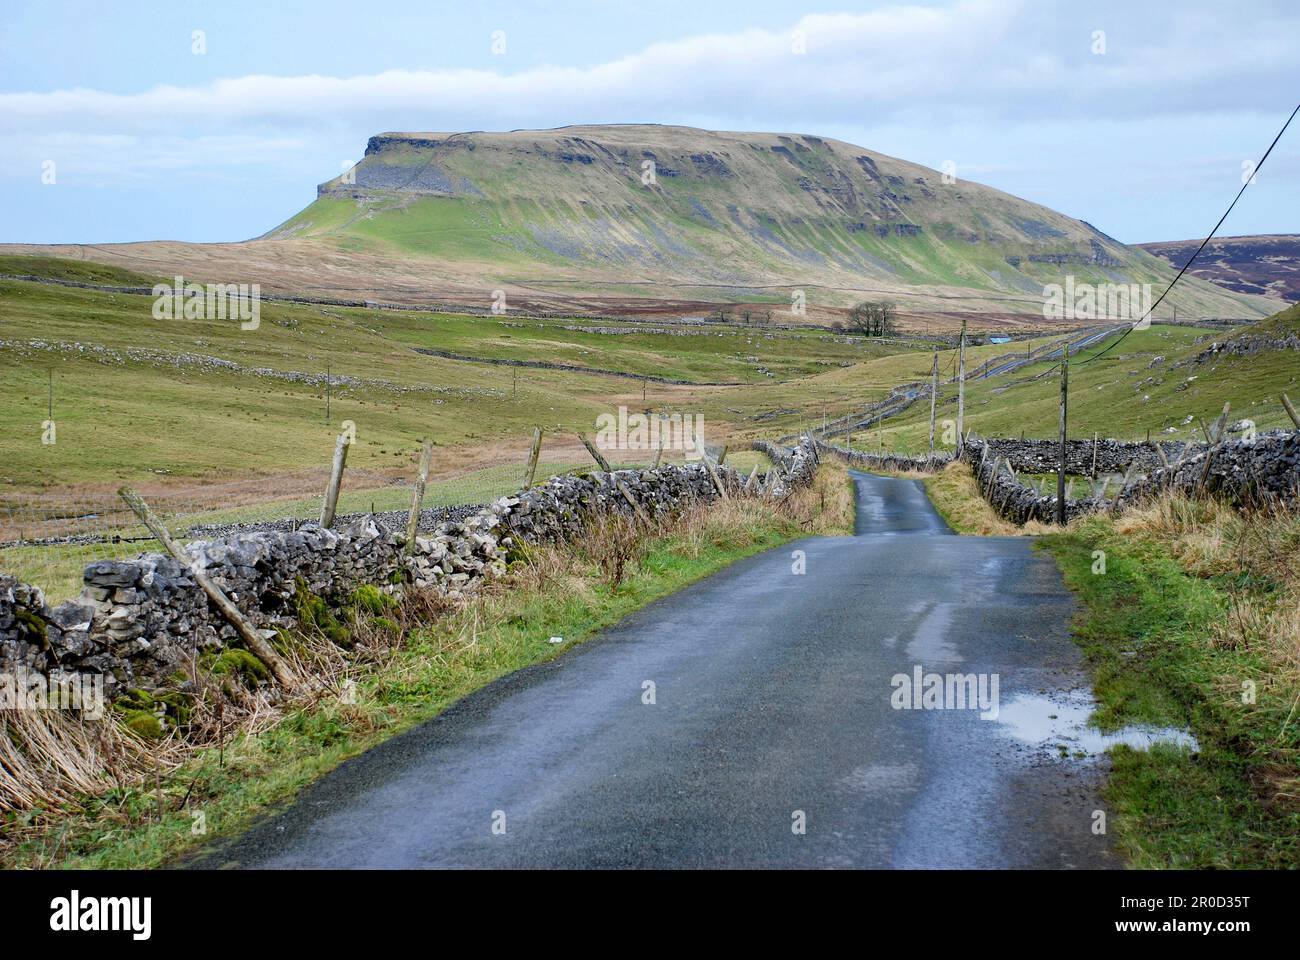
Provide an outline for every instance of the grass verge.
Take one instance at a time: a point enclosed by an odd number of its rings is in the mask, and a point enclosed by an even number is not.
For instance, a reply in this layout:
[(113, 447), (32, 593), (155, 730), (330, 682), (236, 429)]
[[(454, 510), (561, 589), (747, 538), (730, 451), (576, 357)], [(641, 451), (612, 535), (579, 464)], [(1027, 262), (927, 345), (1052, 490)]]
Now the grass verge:
[(1093, 516), (1038, 542), (1056, 558), (1067, 581), (1085, 604), (1073, 630), (1090, 663), (1099, 707), (1093, 721), (1106, 730), (1136, 722), (1190, 728), (1200, 744), (1199, 753), (1163, 748), (1140, 751), (1116, 748), (1107, 793), (1118, 844), (1137, 868), (1275, 868), (1300, 866), (1300, 725), (1296, 710), (1300, 687), (1300, 632), (1296, 628), (1300, 599), (1300, 573), (1293, 562), (1300, 542), (1300, 521), (1294, 513), (1244, 514), (1212, 502), (1167, 498), (1117, 519)]
[[(560, 548), (534, 548), (503, 577), (458, 607), (437, 609), (438, 615), (413, 630), (399, 632), (341, 669), (347, 696), (322, 696), (305, 705), (251, 718), (242, 731), (211, 746), (188, 750), (180, 761), (97, 795), (84, 794), (5, 814), (0, 866), (15, 867), (146, 868), (171, 862), (214, 838), (236, 834), (271, 806), (285, 801), (348, 758), (444, 710), (461, 697), (516, 669), (557, 656), (633, 611), (739, 559), (810, 533), (844, 533), (852, 528), (852, 500), (846, 473), (828, 466), (813, 483), (778, 504), (739, 499), (691, 511), (669, 526), (647, 532), (596, 524), (587, 541)], [(363, 649), (368, 635), (381, 639), (392, 630), (354, 631)], [(551, 636), (565, 637), (564, 645), (551, 645)], [(163, 744), (160, 755), (178, 744)]]

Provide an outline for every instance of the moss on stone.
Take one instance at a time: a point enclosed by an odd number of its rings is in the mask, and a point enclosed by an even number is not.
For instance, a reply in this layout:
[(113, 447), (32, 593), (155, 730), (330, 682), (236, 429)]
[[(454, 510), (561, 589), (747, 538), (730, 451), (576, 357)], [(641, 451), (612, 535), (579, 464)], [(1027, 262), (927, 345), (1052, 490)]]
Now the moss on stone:
[(150, 740), (157, 740), (162, 738), (164, 733), (162, 724), (158, 717), (146, 710), (132, 710), (125, 715), (124, 722), (127, 728), (143, 739)]
[(239, 677), (251, 686), (270, 680), (270, 672), (263, 662), (250, 652), (240, 648), (228, 648), (223, 650), (213, 658), (209, 666), (210, 672), (217, 676), (228, 677)]
[(49, 645), (47, 624), (40, 616), (21, 606), (16, 606), (14, 610), (14, 616), (23, 632), (39, 639), (41, 648), (48, 649)]
[(301, 629), (315, 629), (340, 647), (350, 648), (352, 644), (351, 633), (337, 618), (323, 599), (312, 592), (305, 581), (299, 577), (296, 587), (294, 597), (296, 615)]
[(397, 605), (396, 599), (383, 593), (374, 585), (364, 584), (357, 587), (350, 596), (348, 605), (358, 612), (378, 616), (383, 614)]

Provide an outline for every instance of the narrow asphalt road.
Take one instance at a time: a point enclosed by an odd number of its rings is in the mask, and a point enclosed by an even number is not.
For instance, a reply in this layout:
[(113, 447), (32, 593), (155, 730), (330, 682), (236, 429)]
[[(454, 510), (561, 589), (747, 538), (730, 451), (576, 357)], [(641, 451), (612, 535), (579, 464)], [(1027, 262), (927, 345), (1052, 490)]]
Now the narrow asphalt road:
[(1118, 865), (1105, 838), (1092, 831), (1104, 761), (1062, 759), (1052, 744), (1028, 742), (1001, 719), (982, 719), (977, 709), (894, 709), (892, 677), (921, 673), (997, 675), (1002, 709), (1019, 697), (1062, 696), (1087, 685), (1067, 627), (1073, 604), (1052, 561), (1024, 539), (952, 536), (916, 482), (855, 474), (860, 507), (855, 537), (807, 539), (752, 557), (648, 607), (556, 660), (520, 671), (471, 695), (437, 718), (348, 762), (240, 838), (209, 850), (191, 866), (256, 868), (575, 867), (1094, 867)]

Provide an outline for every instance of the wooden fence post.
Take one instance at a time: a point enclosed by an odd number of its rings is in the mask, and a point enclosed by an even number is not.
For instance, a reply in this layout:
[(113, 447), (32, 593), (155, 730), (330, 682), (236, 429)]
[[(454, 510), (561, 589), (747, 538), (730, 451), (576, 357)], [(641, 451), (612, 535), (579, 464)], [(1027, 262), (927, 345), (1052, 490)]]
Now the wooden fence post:
[(1208, 482), (1213, 460), (1218, 449), (1222, 443), (1224, 434), (1226, 430), (1230, 406), (1229, 402), (1225, 402), (1222, 413), (1212, 426), (1212, 433), (1207, 431), (1207, 437), (1210, 441), (1210, 445), (1207, 449), (1199, 489), (1203, 489)]
[(1128, 488), (1135, 466), (1135, 461), (1129, 463), (1120, 484), (1120, 488), (1110, 505), (1109, 512), (1113, 515), (1118, 508), (1120, 500)]
[(530, 489), (533, 485), (540, 454), (542, 435), (542, 429), (539, 425), (535, 429), (524, 480), (523, 489)]
[(725, 488), (710, 459), (706, 454), (703, 458), (704, 464), (708, 473), (720, 495), (723, 500), (730, 500), (729, 495)]
[(413, 552), (426, 487), (431, 464), (433, 440), (427, 439), (423, 441), (419, 468), (406, 528), (405, 553)]
[(608, 472), (613, 472), (608, 462), (591, 442), (583, 433), (579, 432), (577, 435), (587, 450), (603, 471)]
[(240, 611), (175, 540), (160, 519), (155, 516), (141, 496), (130, 488), (124, 486), (117, 491), (119, 495), (172, 557), (190, 571), (196, 582), (223, 615), (235, 628), (251, 652), (263, 661), (276, 679), (287, 691), (294, 692), (300, 685), (299, 679), (271, 646), (244, 617)]
[(345, 467), (348, 447), (350, 446), (348, 435), (345, 433), (338, 436), (331, 466), (330, 476), (322, 506), (320, 521), (320, 526), (325, 529), (331, 526), (335, 518), (343, 471)]
[(1287, 395), (1283, 392), (1281, 399), (1285, 410), (1295, 425), (1297, 429), (1300, 429), (1300, 413), (1297, 413), (1296, 409)]

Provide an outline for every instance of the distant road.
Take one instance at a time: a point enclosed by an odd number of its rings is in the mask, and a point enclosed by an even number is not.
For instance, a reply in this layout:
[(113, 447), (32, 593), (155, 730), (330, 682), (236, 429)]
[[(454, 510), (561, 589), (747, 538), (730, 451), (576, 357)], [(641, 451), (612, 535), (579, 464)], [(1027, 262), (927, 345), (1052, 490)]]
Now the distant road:
[[(1066, 631), (1073, 604), (1052, 561), (1024, 540), (952, 536), (915, 482), (856, 474), (860, 510), (854, 537), (809, 539), (754, 556), (641, 611), (563, 656), (496, 681), (431, 721), (348, 762), (243, 837), (208, 852), (198, 865), (254, 868), (575, 867), (1094, 867), (1117, 865), (1106, 839), (1091, 831), (1103, 769), (1099, 761), (1059, 760), (1053, 750), (1016, 740), (1007, 725), (966, 710), (895, 710), (890, 677), (914, 671), (999, 674), (1002, 709), (1020, 695), (1062, 694), (1085, 685), (1078, 652)], [(806, 574), (792, 573), (795, 550), (806, 554)], [(654, 682), (655, 704), (642, 703), (645, 682)]]

